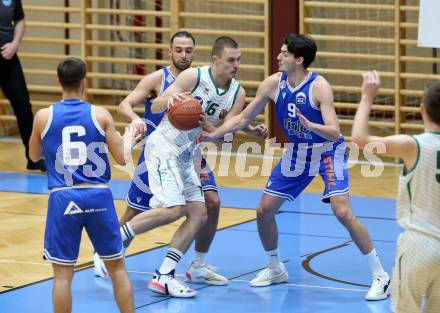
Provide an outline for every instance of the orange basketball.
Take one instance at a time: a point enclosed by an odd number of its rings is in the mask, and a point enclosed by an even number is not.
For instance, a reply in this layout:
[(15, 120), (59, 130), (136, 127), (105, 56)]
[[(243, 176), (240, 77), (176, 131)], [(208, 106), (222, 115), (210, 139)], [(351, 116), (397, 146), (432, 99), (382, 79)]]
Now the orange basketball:
[(172, 125), (178, 129), (185, 131), (193, 129), (199, 126), (200, 115), (202, 112), (202, 107), (200, 103), (195, 98), (188, 94), (182, 101), (174, 101), (174, 105), (170, 107), (167, 112), (168, 118)]

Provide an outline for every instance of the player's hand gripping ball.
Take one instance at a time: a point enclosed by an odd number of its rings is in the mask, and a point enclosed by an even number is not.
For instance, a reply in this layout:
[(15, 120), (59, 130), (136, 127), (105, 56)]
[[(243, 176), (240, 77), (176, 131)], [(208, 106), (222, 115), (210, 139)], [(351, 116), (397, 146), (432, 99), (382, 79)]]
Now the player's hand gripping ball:
[(200, 103), (195, 98), (190, 95), (185, 95), (181, 100), (174, 98), (167, 112), (168, 118), (172, 125), (178, 129), (185, 131), (193, 129), (199, 126), (200, 116), (202, 113), (202, 107)]

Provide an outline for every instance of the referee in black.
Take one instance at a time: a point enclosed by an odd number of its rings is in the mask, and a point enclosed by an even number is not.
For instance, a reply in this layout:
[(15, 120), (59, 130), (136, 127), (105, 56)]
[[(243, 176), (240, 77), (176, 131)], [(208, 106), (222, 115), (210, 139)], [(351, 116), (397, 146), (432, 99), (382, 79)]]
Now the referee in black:
[(27, 165), (27, 169), (46, 171), (44, 161), (33, 162), (29, 159), (28, 150), (29, 139), (32, 131), (33, 119), (33, 115), (29, 99), (29, 95), (21, 65), (18, 57), (16, 53), (18, 49), (25, 30), (24, 12), (23, 11), (21, 0), (0, 0), (0, 85), (3, 93), (11, 103), (16, 117), (21, 137), (26, 151)]

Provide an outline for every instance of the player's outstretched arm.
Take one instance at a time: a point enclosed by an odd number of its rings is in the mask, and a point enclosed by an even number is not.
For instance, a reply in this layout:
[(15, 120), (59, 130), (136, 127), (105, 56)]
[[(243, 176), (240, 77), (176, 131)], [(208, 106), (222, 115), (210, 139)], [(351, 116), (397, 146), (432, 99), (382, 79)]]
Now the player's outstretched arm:
[[(245, 88), (240, 87), (240, 89), (237, 95), (235, 102), (232, 107), (232, 108), (225, 118), (225, 122), (226, 121), (239, 114), (242, 112), (245, 106), (245, 101), (246, 93), (244, 89)], [(267, 133), (267, 129), (265, 125), (264, 124), (260, 124), (256, 126), (253, 126), (249, 124), (245, 128), (241, 129), (246, 133), (253, 136), (266, 138)], [(215, 128), (211, 130), (204, 129), (205, 131), (210, 132), (211, 132), (215, 130)]]
[(41, 140), (41, 136), (48, 121), (49, 115), (49, 108), (45, 108), (38, 111), (35, 116), (33, 126), (32, 133), (29, 142), (29, 158), (34, 162), (39, 161), (42, 157)]
[(260, 85), (253, 101), (240, 113), (226, 120), (223, 125), (222, 125), (213, 132), (209, 133), (202, 133), (199, 137), (198, 141), (213, 141), (223, 137), (227, 133), (233, 133), (244, 128), (250, 124), (260, 112), (262, 112), (265, 106), (269, 100), (274, 99), (279, 77), (279, 72), (265, 79)]
[(131, 123), (133, 127), (135, 132), (140, 134), (144, 134), (147, 130), (145, 122), (135, 113), (133, 109), (136, 105), (143, 104), (149, 96), (153, 94), (156, 90), (157, 86), (160, 86), (162, 79), (162, 71), (158, 70), (146, 76), (141, 80), (133, 91), (122, 100), (118, 107), (118, 113), (122, 115), (125, 119)]
[(380, 87), (380, 75), (375, 71), (371, 72), (363, 73), (363, 81), (361, 90), (362, 94), (360, 103), (356, 113), (352, 129), (352, 141), (357, 144), (360, 148), (367, 149), (375, 148), (375, 153), (403, 159), (404, 162), (407, 168), (412, 168), (416, 162), (418, 151), (417, 143), (410, 135), (395, 135), (383, 137), (375, 136), (371, 136), (369, 133), (369, 129), (368, 122), (374, 97), (377, 95)]
[(267, 126), (264, 123), (253, 126), (251, 125), (249, 125), (242, 130), (249, 135), (261, 138), (266, 138), (268, 134), (268, 130)]
[(169, 99), (176, 95), (187, 92), (191, 92), (194, 88), (198, 82), (198, 68), (189, 68), (184, 71), (177, 77), (176, 81), (159, 96), (154, 100), (151, 109), (153, 113), (157, 113), (165, 111), (167, 107)]

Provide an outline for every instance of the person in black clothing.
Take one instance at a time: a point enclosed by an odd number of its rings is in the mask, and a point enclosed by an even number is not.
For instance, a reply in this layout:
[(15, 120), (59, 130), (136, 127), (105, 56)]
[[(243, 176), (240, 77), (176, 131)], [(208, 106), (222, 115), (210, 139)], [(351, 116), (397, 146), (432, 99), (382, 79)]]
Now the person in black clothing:
[(33, 121), (33, 115), (29, 99), (29, 95), (21, 65), (18, 57), (16, 53), (24, 33), (25, 26), (24, 15), (21, 0), (0, 0), (0, 84), (2, 92), (10, 102), (16, 116), (21, 137), (26, 151), (27, 165), (27, 169), (46, 171), (44, 161), (32, 162), (29, 157), (28, 150), (29, 139), (32, 131)]

